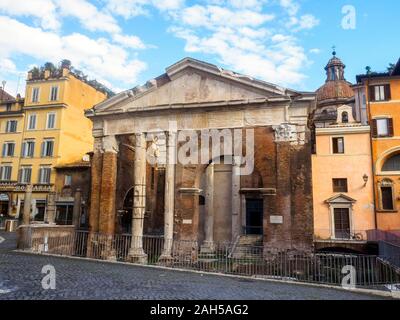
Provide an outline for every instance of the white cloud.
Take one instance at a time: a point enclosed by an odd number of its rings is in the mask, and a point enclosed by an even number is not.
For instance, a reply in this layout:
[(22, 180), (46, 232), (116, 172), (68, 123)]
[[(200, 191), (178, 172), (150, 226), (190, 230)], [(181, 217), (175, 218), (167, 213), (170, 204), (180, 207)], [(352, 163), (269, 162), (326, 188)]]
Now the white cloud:
[(300, 6), (296, 1), (292, 0), (280, 0), (280, 5), (287, 11), (289, 15), (293, 16), (297, 14), (300, 8)]
[(113, 40), (114, 42), (119, 44), (126, 48), (137, 49), (146, 49), (147, 47), (142, 41), (139, 37), (119, 34), (115, 34), (114, 36), (113, 34)]
[(2, 35), (0, 38), (0, 58), (7, 59), (20, 55), (29, 56), (35, 58), (40, 61), (52, 61), (57, 62), (64, 58), (70, 59), (74, 65), (89, 74), (90, 78), (94, 77), (103, 82), (112, 80), (121, 82), (127, 85), (131, 85), (135, 83), (139, 74), (146, 68), (146, 64), (136, 58), (130, 59), (127, 51), (120, 47), (111, 43), (105, 38), (92, 39), (84, 35), (77, 33), (61, 36), (54, 32), (48, 31), (44, 31), (39, 28), (31, 27), (8, 17), (0, 16), (0, 30), (2, 30)]
[(189, 26), (198, 27), (204, 27), (211, 29), (222, 26), (237, 27), (243, 27), (247, 26), (256, 27), (274, 19), (274, 15), (261, 13), (249, 10), (232, 10), (226, 7), (214, 6), (205, 6), (195, 5), (184, 9), (181, 15), (182, 21)]
[(318, 48), (312, 48), (314, 49), (310, 49), (309, 52), (313, 54), (317, 54), (321, 53), (321, 50)]
[(126, 19), (132, 18), (141, 15), (149, 15), (151, 7), (154, 7), (161, 11), (165, 11), (176, 10), (182, 8), (184, 4), (185, 0), (128, 0), (104, 0), (107, 4), (107, 9), (112, 13), (116, 15), (120, 15)]
[(56, 6), (53, 0), (29, 0), (28, 4), (26, 0), (0, 0), (0, 13), (7, 14), (13, 16), (32, 16), (38, 21), (40, 26), (45, 29), (55, 30), (60, 27), (60, 23), (55, 13), (56, 9)]
[(97, 7), (85, 0), (56, 0), (57, 5), (60, 9), (60, 13), (65, 16), (69, 16), (77, 18), (82, 25), (86, 28), (91, 31), (103, 31), (111, 33), (117, 33), (121, 31), (121, 30), (116, 21), (112, 16), (102, 12), (97, 9)]
[(238, 0), (210, 0), (204, 5), (195, 5), (187, 7), (174, 17), (175, 25), (168, 30), (177, 37), (185, 40), (185, 50), (190, 53), (200, 53), (215, 56), (223, 64), (236, 71), (271, 82), (286, 85), (300, 84), (305, 79), (304, 70), (310, 63), (305, 51), (295, 36), (299, 31), (313, 28), (318, 24), (318, 20), (312, 15), (306, 14), (299, 17), (300, 6), (296, 1), (288, 0), (282, 0), (278, 2), (280, 10), (276, 10), (271, 14), (263, 10), (263, 5), (267, 1), (259, 0), (242, 1)]
[(290, 27), (293, 32), (297, 32), (303, 30), (308, 30), (313, 28), (318, 25), (319, 25), (319, 20), (312, 15), (308, 14), (306, 14), (298, 18), (293, 16), (294, 17), (291, 17), (287, 25), (288, 29)]

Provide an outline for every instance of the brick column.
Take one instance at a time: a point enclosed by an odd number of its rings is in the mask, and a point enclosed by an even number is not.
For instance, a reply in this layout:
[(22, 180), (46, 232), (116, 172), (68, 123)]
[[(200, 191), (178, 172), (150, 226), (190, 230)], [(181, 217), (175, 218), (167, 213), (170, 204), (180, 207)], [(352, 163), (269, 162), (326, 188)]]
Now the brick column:
[(77, 230), (80, 226), (81, 206), (81, 199), (82, 193), (80, 188), (79, 188), (75, 191), (74, 198), (73, 217), (73, 224)]
[(102, 243), (101, 252), (101, 257), (111, 261), (116, 259), (112, 241), (115, 233), (116, 205), (115, 206), (116, 196), (117, 168), (118, 144), (115, 136), (107, 136), (103, 138), (103, 148), (104, 154), (103, 154), (102, 177), (100, 193), (99, 230), (99, 234), (101, 235), (100, 242)]
[(32, 190), (33, 188), (31, 184), (27, 185), (26, 186), (24, 201), (23, 220), (23, 225), (29, 225), (30, 223), (31, 216), (32, 196)]
[(55, 197), (56, 199), (56, 193), (54, 192), (49, 192), (49, 193), (47, 196), (47, 207), (46, 211), (47, 219), (47, 223), (51, 224), (55, 224), (56, 206)]
[(109, 235), (114, 235), (115, 231), (115, 222), (116, 214), (115, 205), (116, 193), (117, 171), (117, 164), (118, 144), (115, 136), (108, 136), (103, 138), (103, 148), (104, 152), (103, 157), (102, 174), (102, 178), (100, 191), (101, 197), (100, 197), (99, 232), (100, 234)]
[(129, 254), (129, 260), (132, 262), (143, 263), (147, 263), (147, 256), (143, 249), (143, 227), (146, 204), (146, 139), (144, 133), (135, 133), (135, 147), (134, 170), (134, 196), (133, 203), (132, 226), (132, 235), (131, 248)]
[(168, 260), (172, 259), (173, 230), (174, 226), (174, 209), (175, 187), (175, 174), (176, 152), (176, 134), (169, 132), (167, 134), (167, 155), (165, 181), (164, 214), (164, 249), (162, 254), (159, 260)]
[(102, 139), (96, 136), (94, 143), (94, 152), (91, 163), (91, 193), (90, 197), (89, 220), (89, 230), (91, 233), (95, 233), (99, 231), (99, 222), (100, 200), (100, 196), (102, 177), (103, 156), (102, 149)]

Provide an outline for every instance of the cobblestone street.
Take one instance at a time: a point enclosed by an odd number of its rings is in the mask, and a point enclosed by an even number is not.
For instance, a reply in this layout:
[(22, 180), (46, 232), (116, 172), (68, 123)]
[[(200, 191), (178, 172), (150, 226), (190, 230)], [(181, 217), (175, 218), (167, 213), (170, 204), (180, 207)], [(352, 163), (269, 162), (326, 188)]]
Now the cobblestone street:
[[(149, 299), (153, 300), (162, 299), (188, 299), (192, 300), (203, 299), (232, 299), (236, 300), (255, 299), (279, 300), (314, 299), (343, 299), (347, 300), (370, 299), (378, 299), (379, 297), (353, 293), (337, 290), (255, 280), (234, 278), (169, 270), (163, 270), (151, 268), (63, 258), (31, 255), (13, 252), (15, 245), (15, 235), (0, 232), (0, 237), (7, 238), (0, 246), (0, 300), (5, 299)], [(42, 267), (49, 264), (56, 268), (56, 290), (46, 290), (42, 289), (41, 281), (45, 275), (41, 273)]]

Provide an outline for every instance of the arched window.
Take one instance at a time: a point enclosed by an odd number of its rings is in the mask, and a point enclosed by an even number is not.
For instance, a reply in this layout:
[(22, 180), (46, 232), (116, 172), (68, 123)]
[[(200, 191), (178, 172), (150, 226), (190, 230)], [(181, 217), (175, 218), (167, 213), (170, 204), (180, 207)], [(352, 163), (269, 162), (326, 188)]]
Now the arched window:
[(400, 154), (396, 154), (388, 159), (384, 164), (381, 170), (386, 172), (389, 171), (400, 171)]
[(394, 200), (393, 193), (394, 195), (393, 188), (393, 183), (390, 179), (385, 179), (380, 182), (380, 194), (381, 198), (380, 205), (382, 210), (391, 210), (391, 211), (395, 209)]
[(342, 123), (348, 123), (349, 119), (348, 114), (347, 112), (342, 112)]

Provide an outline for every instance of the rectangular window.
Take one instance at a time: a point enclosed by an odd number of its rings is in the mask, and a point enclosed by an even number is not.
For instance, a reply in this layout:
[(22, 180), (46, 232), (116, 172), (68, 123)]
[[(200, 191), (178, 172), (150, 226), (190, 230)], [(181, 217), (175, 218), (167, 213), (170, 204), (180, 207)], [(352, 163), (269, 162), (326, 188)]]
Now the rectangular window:
[(12, 170), (12, 166), (10, 165), (4, 165), (0, 167), (0, 180), (3, 181), (10, 181), (11, 179)]
[(13, 157), (14, 155), (15, 147), (15, 143), (13, 142), (7, 142), (3, 144), (2, 155), (4, 157)]
[(28, 128), (26, 129), (31, 130), (35, 130), (36, 128), (36, 118), (37, 118), (36, 114), (31, 114), (30, 116), (29, 114), (28, 121)]
[(389, 84), (384, 84), (386, 85), (382, 85), (370, 86), (369, 89), (370, 97), (370, 101), (389, 101), (391, 98), (391, 89)]
[(47, 116), (47, 123), (46, 125), (47, 129), (54, 129), (55, 127), (55, 120), (56, 114), (54, 113), (48, 113)]
[(23, 167), (20, 169), (19, 176), (19, 182), (23, 184), (26, 184), (31, 182), (32, 167)]
[(9, 133), (15, 133), (17, 130), (17, 121), (15, 120), (9, 120), (8, 122), (7, 120), (6, 127), (6, 132)]
[(58, 86), (52, 86), (51, 89), (50, 97), (50, 101), (57, 101), (58, 99)]
[(54, 144), (54, 140), (44, 140), (42, 144), (41, 153), (41, 157), (52, 157), (53, 155)]
[(342, 137), (338, 137), (340, 138), (333, 138), (332, 141), (332, 149), (334, 154), (344, 154), (344, 138)]
[(70, 175), (65, 175), (64, 186), (71, 186), (72, 182), (72, 176)]
[(393, 200), (393, 196), (392, 187), (388, 186), (386, 187), (381, 187), (382, 203), (382, 209), (385, 210), (394, 210)]
[(39, 183), (42, 184), (48, 184), (50, 183), (51, 169), (50, 167), (41, 167), (39, 170)]
[(347, 193), (348, 191), (348, 186), (347, 179), (343, 178), (345, 179), (334, 179), (332, 180), (333, 184), (333, 192), (340, 193)]
[(27, 141), (23, 142), (22, 147), (21, 156), (24, 158), (33, 158), (34, 156), (35, 141), (33, 140), (25, 140)]
[(373, 119), (372, 122), (372, 131), (373, 137), (377, 138), (380, 137), (392, 137), (394, 136), (394, 132), (393, 119), (391, 118), (383, 118), (379, 119)]
[(32, 101), (33, 103), (37, 103), (39, 100), (39, 88), (35, 87), (37, 88), (32, 88)]

